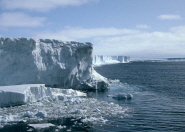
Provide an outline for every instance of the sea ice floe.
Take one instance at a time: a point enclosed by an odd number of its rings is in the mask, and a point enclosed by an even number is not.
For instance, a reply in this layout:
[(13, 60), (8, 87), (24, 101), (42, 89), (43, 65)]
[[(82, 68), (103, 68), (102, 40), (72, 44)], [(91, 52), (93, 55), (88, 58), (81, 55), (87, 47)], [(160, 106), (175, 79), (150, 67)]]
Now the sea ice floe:
[(55, 125), (50, 123), (46, 123), (42, 124), (30, 124), (28, 125), (36, 129), (41, 129), (51, 127), (55, 127)]
[(34, 116), (34, 113), (29, 111), (24, 112), (20, 113), (19, 117), (20, 116), (22, 117), (26, 117), (30, 118)]
[[(112, 96), (112, 98), (119, 100), (130, 99), (134, 98), (133, 97), (133, 95), (129, 93), (128, 94), (124, 93), (119, 93), (117, 94)], [(112, 95), (107, 95), (110, 96)]]
[(1, 123), (5, 123), (14, 121), (14, 117), (10, 114), (8, 115), (0, 116), (0, 121)]
[(38, 111), (34, 116), (43, 118), (47, 116), (47, 115), (46, 111)]
[(43, 101), (48, 102), (55, 100), (64, 100), (67, 98), (69, 98), (77, 96), (86, 96), (86, 94), (82, 92), (70, 89), (66, 89), (50, 88), (44, 86), (46, 85), (42, 84), (27, 84), (23, 85), (19, 85), (5, 86), (1, 86), (0, 89), (0, 107), (5, 106), (10, 106), (22, 104), (39, 101)]

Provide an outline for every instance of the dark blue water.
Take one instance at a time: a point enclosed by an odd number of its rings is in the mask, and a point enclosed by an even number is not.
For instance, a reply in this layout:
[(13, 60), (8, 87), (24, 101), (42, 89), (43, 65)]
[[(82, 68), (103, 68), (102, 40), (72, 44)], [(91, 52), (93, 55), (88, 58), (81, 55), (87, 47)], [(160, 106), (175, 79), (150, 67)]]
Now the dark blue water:
[(175, 62), (134, 62), (123, 64), (119, 64), (105, 65), (100, 67), (96, 67), (95, 70), (102, 75), (108, 78), (113, 79), (119, 79), (122, 83), (121, 85), (111, 87), (109, 91), (103, 93), (93, 94), (92, 96), (101, 100), (113, 101), (112, 98), (108, 98), (106, 95), (124, 92), (133, 94), (134, 98), (131, 100), (126, 100), (118, 101), (114, 100), (114, 102), (124, 107), (128, 107), (133, 109), (129, 115), (131, 115), (122, 119), (111, 119), (112, 123), (105, 125), (101, 128), (96, 127), (96, 131), (155, 131), (153, 132), (162, 131), (185, 131), (185, 61), (177, 61)]
[[(172, 131), (185, 132), (185, 61), (159, 62), (155, 62), (145, 61), (141, 62), (137, 62), (133, 62), (121, 64), (103, 65), (105, 66), (95, 67), (95, 70), (102, 75), (110, 79), (119, 79), (121, 82), (115, 82), (110, 86), (108, 91), (87, 92), (88, 97), (109, 102), (112, 102), (121, 106), (128, 109), (128, 110), (123, 117), (106, 117), (109, 121), (104, 124), (84, 124), (78, 119), (76, 124), (70, 119), (65, 119), (49, 120), (46, 122), (58, 125), (65, 125), (67, 129), (63, 129), (59, 131), (66, 131), (70, 128), (71, 131), (96, 132), (134, 132), (138, 131), (147, 132)], [(29, 130), (34, 131), (38, 131), (35, 129), (30, 127), (23, 122), (22, 123), (10, 126), (6, 126), (2, 129), (0, 131), (11, 131), (9, 132), (18, 131), (25, 131)], [(116, 100), (107, 95), (114, 95), (119, 93), (129, 93), (133, 95), (133, 99)], [(41, 130), (47, 132), (56, 130), (56, 127)]]

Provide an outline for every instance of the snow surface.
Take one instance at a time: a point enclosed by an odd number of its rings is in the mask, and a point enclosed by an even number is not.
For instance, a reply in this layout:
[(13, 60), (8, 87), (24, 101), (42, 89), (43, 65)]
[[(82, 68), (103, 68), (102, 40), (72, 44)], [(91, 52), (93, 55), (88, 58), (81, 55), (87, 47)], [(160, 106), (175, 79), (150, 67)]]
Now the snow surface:
[(58, 100), (64, 100), (67, 98), (77, 96), (86, 96), (86, 94), (81, 92), (70, 89), (66, 89), (50, 88), (44, 86), (46, 85), (42, 84), (26, 84), (24, 85), (19, 85), (5, 86), (1, 86), (0, 89), (0, 107), (5, 106), (11, 106), (16, 105), (23, 104), (31, 102), (35, 102), (39, 100), (47, 101)]
[(98, 55), (94, 55), (93, 58), (93, 65), (96, 66), (107, 64), (122, 63), (128, 63), (130, 61), (130, 57), (128, 56), (110, 56)]
[(14, 85), (25, 84), (45, 84), (50, 87), (66, 88), (83, 89), (79, 87), (82, 85), (86, 85), (86, 89), (92, 89), (100, 87), (94, 85), (98, 84), (98, 82), (103, 82), (99, 79), (97, 83), (92, 84), (93, 80), (97, 80), (92, 77), (93, 71), (92, 59), (92, 55), (93, 45), (90, 43), (81, 43), (72, 41), (70, 42), (65, 42), (57, 40), (51, 39), (35, 39), (29, 38), (31, 39), (25, 38), (5, 38), (1, 37), (0, 40), (0, 86)]

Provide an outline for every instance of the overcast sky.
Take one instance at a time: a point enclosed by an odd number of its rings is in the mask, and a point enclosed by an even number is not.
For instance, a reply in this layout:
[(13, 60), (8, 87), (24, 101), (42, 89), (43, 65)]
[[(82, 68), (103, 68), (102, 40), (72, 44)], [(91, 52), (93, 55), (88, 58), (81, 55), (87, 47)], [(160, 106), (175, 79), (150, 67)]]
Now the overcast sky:
[(185, 0), (0, 0), (0, 36), (5, 37), (26, 37), (58, 39), (65, 41), (91, 42), (94, 46), (94, 54), (101, 55), (127, 55), (133, 58), (153, 58), (176, 57), (185, 57)]

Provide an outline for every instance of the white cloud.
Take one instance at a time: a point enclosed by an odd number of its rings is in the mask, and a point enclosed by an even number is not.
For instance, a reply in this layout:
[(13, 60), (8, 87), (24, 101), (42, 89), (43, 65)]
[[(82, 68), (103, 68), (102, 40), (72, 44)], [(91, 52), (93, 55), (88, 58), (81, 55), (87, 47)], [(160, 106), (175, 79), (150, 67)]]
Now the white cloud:
[(147, 29), (151, 27), (145, 24), (138, 24), (140, 25), (136, 25), (136, 28), (143, 29)]
[(1, 0), (0, 4), (2, 8), (9, 9), (23, 9), (30, 10), (43, 11), (47, 11), (51, 9), (63, 6), (76, 6), (88, 3), (89, 2), (96, 2), (99, 0)]
[(44, 21), (45, 21), (45, 18), (43, 17), (32, 17), (20, 12), (7, 12), (0, 14), (0, 26), (7, 27), (33, 27), (42, 26)]
[(43, 38), (51, 38), (63, 40), (89, 41), (90, 40), (94, 45), (94, 54), (117, 55), (121, 54), (124, 55), (129, 55), (132, 57), (146, 57), (144, 58), (151, 57), (171, 57), (184, 56), (185, 58), (185, 26), (180, 26), (182, 27), (176, 27), (172, 28), (167, 32), (144, 32), (137, 30), (124, 29), (110, 28), (97, 28), (93, 29), (75, 28), (67, 28), (57, 32), (49, 32), (38, 33), (36, 37)]
[(158, 18), (162, 20), (177, 20), (182, 19), (180, 15), (166, 14), (168, 15), (159, 15)]
[(37, 36), (37, 37), (48, 38), (54, 38), (66, 40), (74, 40), (90, 38), (107, 37), (112, 36), (116, 36), (128, 34), (135, 34), (139, 32), (138, 30), (123, 29), (109, 28), (98, 28), (90, 29), (78, 28), (80, 27), (74, 28), (69, 27), (62, 30), (55, 32), (44, 31), (43, 33), (39, 33)]

